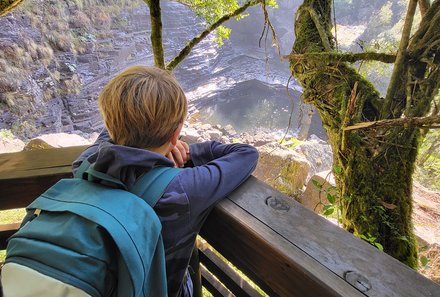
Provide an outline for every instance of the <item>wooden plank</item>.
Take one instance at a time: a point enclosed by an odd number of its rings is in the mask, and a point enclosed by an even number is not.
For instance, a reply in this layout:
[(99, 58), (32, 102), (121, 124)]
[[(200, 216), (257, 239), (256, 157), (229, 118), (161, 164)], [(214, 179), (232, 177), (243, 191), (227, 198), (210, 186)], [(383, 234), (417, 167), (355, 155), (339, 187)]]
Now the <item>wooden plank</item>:
[(246, 280), (244, 279), (223, 260), (217, 255), (209, 248), (205, 246), (201, 245), (199, 247), (200, 251), (199, 255), (201, 263), (223, 283), (231, 292), (237, 296), (244, 296), (259, 297), (264, 296), (258, 292), (258, 291), (248, 284)]
[(19, 229), (20, 225), (20, 223), (15, 223), (13, 224), (6, 224), (0, 225), (0, 250), (2, 250), (6, 249), (6, 240), (11, 236)]
[(72, 177), (71, 172), (64, 172), (62, 173), (57, 173), (50, 175), (45, 175), (26, 178), (4, 179), (0, 179), (0, 187), (1, 191), (0, 202), (0, 210), (3, 210), (26, 207), (32, 201), (62, 178)]
[(4, 154), (0, 154), (0, 187), (1, 191), (0, 202), (0, 210), (25, 207), (38, 196), (62, 178), (71, 177), (71, 164), (86, 147), (80, 146), (78, 147), (70, 147), (53, 149), (37, 150), (23, 152)]
[(85, 150), (88, 146), (77, 146), (75, 147), (71, 147), (26, 151), (15, 153), (0, 154), (0, 180), (7, 179), (41, 176), (57, 173), (64, 173), (68, 170), (71, 171), (71, 163), (79, 156), (81, 152)]
[(203, 266), (201, 266), (202, 281), (202, 285), (215, 297), (235, 297), (235, 295), (233, 294), (220, 282)]
[[(242, 236), (250, 232), (259, 233), (260, 223), (270, 230), (269, 234), (275, 233), (287, 243), (276, 242), (269, 236), (262, 236), (261, 240), (269, 241), (276, 248), (285, 250), (281, 254), (291, 260), (287, 265), (299, 265), (303, 267), (297, 272), (310, 272), (314, 279), (318, 278), (326, 285), (342, 296), (351, 296), (341, 282), (351, 281), (352, 288), (356, 287), (359, 293), (368, 296), (440, 296), (440, 286), (431, 281), (393, 258), (315, 214), (292, 199), (276, 191), (257, 179), (252, 177), (229, 197), (230, 200), (220, 204), (217, 208), (217, 219), (211, 217), (207, 220), (215, 220), (215, 224), (219, 224), (223, 216), (229, 214), (231, 224), (224, 227), (234, 229), (233, 225), (241, 224), (244, 229), (236, 236)], [(307, 266), (313, 261), (303, 261), (296, 255), (301, 253), (317, 262), (323, 268), (319, 269)], [(235, 245), (235, 254), (240, 250), (239, 257), (247, 257), (251, 250), (241, 251), (238, 244), (230, 243)], [(224, 247), (229, 245), (227, 238), (223, 238), (226, 242), (220, 245)], [(261, 274), (260, 269), (256, 269), (257, 274)], [(215, 228), (212, 221), (211, 228)], [(335, 280), (330, 274), (337, 277)], [(246, 211), (247, 215), (241, 213)]]
[(226, 199), (219, 203), (210, 215), (202, 228), (201, 235), (223, 255), (247, 275), (261, 288), (272, 297), (276, 296), (297, 297), (309, 297), (324, 296), (334, 297), (338, 296), (361, 297), (365, 296), (304, 252), (293, 245), (274, 230), (246, 211), (229, 199)]

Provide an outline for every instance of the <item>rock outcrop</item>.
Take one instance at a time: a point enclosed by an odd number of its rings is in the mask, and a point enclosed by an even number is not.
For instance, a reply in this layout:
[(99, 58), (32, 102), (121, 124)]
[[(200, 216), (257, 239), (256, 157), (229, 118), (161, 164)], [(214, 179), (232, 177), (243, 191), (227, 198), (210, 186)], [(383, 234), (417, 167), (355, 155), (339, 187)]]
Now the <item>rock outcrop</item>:
[(54, 133), (50, 134), (46, 134), (32, 139), (28, 142), (24, 148), (24, 151), (39, 149), (56, 148), (72, 146), (76, 146), (87, 145), (91, 144), (91, 141), (80, 136), (76, 134), (60, 133)]

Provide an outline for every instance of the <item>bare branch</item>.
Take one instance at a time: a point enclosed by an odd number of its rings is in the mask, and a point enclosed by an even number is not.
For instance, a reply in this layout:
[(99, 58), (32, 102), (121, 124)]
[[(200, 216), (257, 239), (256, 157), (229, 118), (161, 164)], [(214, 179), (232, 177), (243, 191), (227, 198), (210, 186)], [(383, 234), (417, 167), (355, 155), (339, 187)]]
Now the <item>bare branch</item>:
[(426, 12), (429, 8), (430, 7), (430, 3), (429, 0), (418, 0), (419, 7), (422, 18), (426, 13)]
[(381, 118), (387, 118), (391, 113), (392, 103), (397, 93), (399, 86), (403, 84), (402, 79), (403, 75), (402, 75), (405, 68), (405, 58), (410, 36), (411, 29), (418, 0), (410, 0), (407, 13), (405, 19), (402, 35), (397, 55), (395, 64), (388, 88), (383, 107), (381, 111)]
[(431, 128), (440, 128), (440, 115), (431, 115), (433, 116), (407, 118), (389, 119), (377, 121), (369, 122), (364, 122), (343, 128), (344, 131), (348, 131), (360, 129), (384, 128), (387, 127), (403, 127), (408, 128), (408, 127)]
[(225, 22), (234, 17), (242, 13), (250, 6), (256, 5), (259, 2), (255, 0), (248, 0), (245, 4), (229, 14), (227, 14), (222, 17), (217, 21), (204, 30), (204, 31), (187, 43), (185, 47), (177, 54), (173, 60), (166, 65), (166, 70), (172, 70), (187, 56), (188, 56), (194, 46), (201, 42), (205, 37), (220, 26)]
[[(278, 55), (280, 56), (281, 55), (280, 51), (280, 47), (276, 33), (276, 32), (271, 22), (267, 11), (266, 2), (267, 1), (263, 0), (262, 3), (262, 7), (264, 15), (265, 21), (265, 26), (267, 25), (270, 29), (272, 33), (272, 45), (276, 46), (278, 51)], [(263, 32), (264, 34), (264, 31)], [(260, 39), (261, 41), (261, 38)]]

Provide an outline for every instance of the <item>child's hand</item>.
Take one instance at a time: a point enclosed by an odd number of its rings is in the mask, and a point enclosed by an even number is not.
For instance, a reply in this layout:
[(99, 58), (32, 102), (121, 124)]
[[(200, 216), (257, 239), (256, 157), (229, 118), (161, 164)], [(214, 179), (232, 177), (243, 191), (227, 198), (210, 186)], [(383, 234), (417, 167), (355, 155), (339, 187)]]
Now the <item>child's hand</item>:
[(179, 140), (178, 139), (176, 144), (171, 151), (171, 152), (166, 155), (167, 158), (174, 162), (176, 167), (183, 167), (186, 162), (190, 160), (190, 157), (189, 146), (186, 142)]

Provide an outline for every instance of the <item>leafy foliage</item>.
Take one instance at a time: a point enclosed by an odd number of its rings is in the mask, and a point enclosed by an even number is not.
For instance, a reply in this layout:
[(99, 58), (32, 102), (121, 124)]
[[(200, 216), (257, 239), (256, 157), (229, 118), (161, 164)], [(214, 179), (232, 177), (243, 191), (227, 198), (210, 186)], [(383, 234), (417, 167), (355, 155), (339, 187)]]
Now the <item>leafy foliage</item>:
[(432, 188), (436, 190), (440, 190), (440, 181), (438, 177), (440, 176), (440, 130), (431, 130), (426, 136), (420, 148), (418, 157), (417, 161), (417, 165), (415, 178), (425, 186)]
[[(243, 1), (229, 0), (220, 0), (222, 1), (214, 0), (176, 0), (180, 3), (187, 6), (193, 10), (196, 14), (198, 16), (202, 18), (206, 21), (208, 26), (213, 24), (225, 15), (229, 14), (238, 9)], [(232, 30), (224, 26), (220, 26), (220, 27), (216, 29), (216, 36), (215, 42), (220, 46), (224, 44), (224, 39), (228, 39)], [(265, 0), (266, 5), (276, 8), (277, 5), (275, 0)], [(236, 17), (237, 20), (243, 19), (245, 17), (249, 14), (241, 14)], [(248, 0), (254, 2), (262, 2), (264, 1), (258, 0)]]
[[(239, 8), (239, 3), (235, 0), (223, 0), (219, 1), (213, 0), (178, 0), (178, 2), (183, 4), (191, 8), (196, 14), (198, 16), (202, 18), (206, 21), (208, 25), (212, 25), (214, 23), (223, 16), (230, 13)], [(221, 25), (216, 31), (217, 37), (216, 42), (220, 45), (224, 44), (223, 39), (228, 39), (230, 34), (231, 30)], [(240, 15), (237, 19), (245, 17), (247, 15)]]

